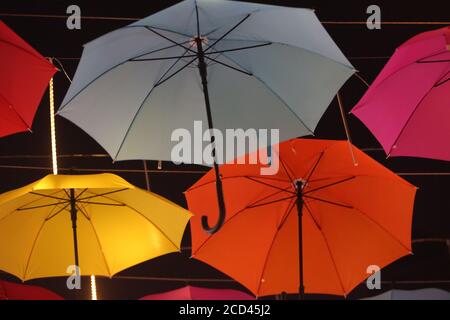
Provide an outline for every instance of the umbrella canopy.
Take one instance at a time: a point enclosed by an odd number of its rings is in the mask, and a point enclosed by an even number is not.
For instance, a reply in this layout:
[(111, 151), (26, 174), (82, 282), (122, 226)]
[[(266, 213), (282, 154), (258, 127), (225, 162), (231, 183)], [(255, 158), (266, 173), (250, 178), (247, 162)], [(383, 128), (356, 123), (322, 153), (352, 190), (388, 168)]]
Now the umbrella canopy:
[(0, 137), (2, 137), (19, 132), (30, 131), (35, 114), (49, 81), (57, 69), (40, 54), (1, 21), (0, 22), (0, 68), (1, 72), (0, 79)]
[(254, 300), (254, 297), (241, 291), (228, 289), (215, 289), (203, 288), (190, 286), (186, 286), (175, 290), (157, 294), (153, 294), (142, 297), (140, 300)]
[[(321, 117), (338, 90), (355, 70), (327, 33), (312, 10), (221, 0), (186, 0), (146, 18), (107, 34), (85, 45), (82, 57), (72, 83), (57, 114), (73, 122), (89, 134), (116, 160), (146, 159), (171, 161), (171, 151), (177, 142), (171, 140), (173, 130), (185, 128), (194, 136), (194, 121), (203, 121), (205, 131), (209, 126), (222, 130), (237, 128), (279, 129), (282, 140), (312, 133)], [(192, 163), (205, 164), (203, 160), (193, 156)]]
[(450, 128), (449, 124), (450, 114), (450, 26), (440, 29), (419, 34), (397, 48), (394, 54), (368, 90), (351, 112), (365, 124), (378, 140), (388, 156), (410, 156), (446, 160), (450, 160)]
[(64, 300), (61, 296), (47, 289), (41, 287), (21, 284), (0, 280), (0, 300)]
[(60, 276), (67, 276), (66, 269), (71, 265), (80, 265), (82, 275), (112, 276), (120, 271), (139, 263), (168, 253), (180, 251), (180, 245), (185, 227), (191, 215), (188, 211), (157, 195), (135, 187), (120, 177), (112, 174), (96, 174), (94, 175), (49, 175), (24, 187), (0, 195), (0, 269), (12, 274), (23, 280), (45, 277)]
[(204, 233), (200, 225), (200, 214), (216, 215), (215, 199), (211, 195), (214, 191), (214, 174), (210, 171), (186, 192), (189, 209), (195, 214), (191, 221), (193, 257), (209, 264), (240, 282), (257, 296), (299, 292), (341, 295), (346, 295), (364, 279), (368, 277), (367, 268), (372, 265), (382, 267), (411, 252), (411, 233), (413, 206), (416, 188), (355, 148), (359, 165), (354, 167), (346, 141), (296, 139), (279, 144), (279, 152), (280, 170), (274, 176), (260, 175), (261, 165), (228, 164), (221, 167), (225, 197), (227, 201), (228, 217), (220, 231), (212, 236)]
[(426, 289), (410, 290), (404, 290), (394, 289), (373, 297), (365, 298), (362, 300), (450, 300), (450, 292), (441, 289), (431, 288), (424, 288)]

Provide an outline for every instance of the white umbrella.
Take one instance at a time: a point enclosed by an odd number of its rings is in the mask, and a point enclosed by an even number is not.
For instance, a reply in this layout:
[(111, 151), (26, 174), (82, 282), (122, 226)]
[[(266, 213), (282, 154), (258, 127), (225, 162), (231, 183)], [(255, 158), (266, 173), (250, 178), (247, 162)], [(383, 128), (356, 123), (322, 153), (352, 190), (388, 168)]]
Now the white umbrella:
[[(171, 160), (171, 152), (176, 143), (170, 139), (175, 129), (184, 128), (193, 133), (193, 121), (200, 121), (223, 132), (228, 128), (279, 129), (280, 141), (313, 133), (320, 119), (336, 93), (355, 70), (330, 37), (312, 10), (220, 0), (186, 0), (130, 25), (109, 33), (85, 45), (82, 57), (73, 81), (58, 113), (76, 124), (93, 137), (116, 160)], [(218, 179), (219, 206), (224, 206)], [(203, 159), (193, 158), (191, 163), (204, 164)], [(241, 154), (235, 154), (224, 158), (224, 162)], [(214, 165), (218, 174), (217, 158)]]

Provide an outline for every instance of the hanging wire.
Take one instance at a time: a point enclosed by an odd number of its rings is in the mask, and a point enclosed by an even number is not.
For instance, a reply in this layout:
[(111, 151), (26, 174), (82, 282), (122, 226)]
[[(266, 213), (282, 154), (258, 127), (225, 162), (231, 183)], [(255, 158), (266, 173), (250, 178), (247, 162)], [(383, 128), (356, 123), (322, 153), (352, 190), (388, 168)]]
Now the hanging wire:
[(355, 154), (353, 150), (353, 146), (349, 128), (345, 114), (345, 112), (340, 92), (338, 91), (336, 95), (338, 103), (341, 116), (343, 123), (348, 144), (353, 163), (354, 166), (358, 166), (358, 163)]
[[(57, 171), (64, 171), (87, 172), (105, 172), (128, 173), (133, 173), (140, 174), (145, 173), (145, 169), (126, 169), (104, 168), (79, 168), (75, 167), (65, 168), (59, 167)], [(195, 170), (162, 170), (148, 169), (146, 173), (154, 173), (177, 174), (198, 174), (202, 175), (210, 170), (205, 169)], [(400, 176), (450, 176), (450, 172), (394, 172)], [(52, 169), (51, 167), (39, 166), (32, 166), (10, 165), (0, 165), (0, 169), (10, 169), (31, 170), (35, 170), (48, 171)]]
[(360, 80), (361, 80), (369, 89), (370, 85), (361, 75), (360, 72), (355, 72), (354, 75)]
[[(0, 16), (7, 17), (39, 18), (60, 19), (67, 19), (68, 15), (47, 14), (37, 13), (0, 13)], [(382, 25), (446, 25), (450, 24), (450, 21), (380, 21), (379, 23)], [(143, 18), (141, 17), (131, 17), (109, 16), (90, 16), (82, 15), (80, 18), (84, 20), (111, 21), (137, 21)], [(327, 25), (366, 25), (367, 21), (363, 20), (359, 21), (334, 21), (330, 20), (328, 21), (321, 21), (322, 24)]]
[[(75, 168), (77, 167), (63, 168), (61, 167), (57, 169), (60, 171), (67, 171), (90, 172), (106, 172), (129, 173), (141, 173), (139, 174), (145, 173), (145, 169), (126, 169), (104, 168), (105, 169), (97, 168)], [(203, 174), (209, 171), (207, 170), (162, 170), (148, 169), (147, 172), (150, 173), (163, 173), (184, 174)], [(52, 169), (51, 167), (39, 166), (32, 166), (10, 165), (0, 165), (0, 169), (13, 169), (34, 170), (38, 170), (47, 171)]]
[(150, 191), (150, 184), (148, 172), (147, 161), (145, 160), (143, 160), (144, 171), (146, 186), (147, 191)]
[[(52, 60), (57, 62), (61, 69), (61, 70), (70, 83), (72, 83), (72, 80), (66, 71), (63, 64), (62, 63), (59, 58), (58, 58), (53, 57), (49, 59), (53, 59)], [(78, 59), (79, 61), (79, 58)]]

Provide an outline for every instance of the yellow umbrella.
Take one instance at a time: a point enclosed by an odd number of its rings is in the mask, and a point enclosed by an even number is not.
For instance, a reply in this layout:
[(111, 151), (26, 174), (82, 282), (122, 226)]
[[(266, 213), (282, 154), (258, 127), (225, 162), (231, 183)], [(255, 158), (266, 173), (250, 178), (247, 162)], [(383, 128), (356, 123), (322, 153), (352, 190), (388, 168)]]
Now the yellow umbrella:
[(67, 268), (72, 265), (80, 266), (80, 275), (95, 275), (111, 277), (122, 270), (139, 263), (172, 252), (179, 252), (184, 230), (191, 216), (188, 211), (164, 198), (150, 192), (137, 188), (118, 176), (111, 174), (96, 174), (94, 175), (49, 175), (35, 182), (21, 188), (0, 195), (0, 269), (19, 277), (23, 281), (36, 278), (59, 276), (67, 276)]

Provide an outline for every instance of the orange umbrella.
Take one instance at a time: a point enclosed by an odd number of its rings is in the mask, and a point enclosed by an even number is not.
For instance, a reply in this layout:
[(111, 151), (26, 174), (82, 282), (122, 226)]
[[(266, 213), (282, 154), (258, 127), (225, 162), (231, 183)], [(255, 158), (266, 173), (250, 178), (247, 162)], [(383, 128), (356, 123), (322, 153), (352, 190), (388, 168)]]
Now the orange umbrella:
[(275, 176), (260, 175), (261, 164), (229, 164), (221, 167), (227, 209), (229, 214), (221, 230), (213, 235), (206, 234), (201, 227), (201, 215), (206, 214), (213, 219), (218, 215), (215, 193), (214, 172), (210, 171), (186, 192), (189, 209), (196, 214), (191, 220), (193, 257), (211, 265), (243, 284), (257, 296), (285, 293), (314, 293), (346, 295), (363, 280), (368, 277), (367, 268), (372, 265), (383, 267), (401, 257), (411, 253), (411, 233), (413, 206), (416, 188), (355, 148), (359, 166), (353, 165), (346, 141), (337, 141), (294, 139), (281, 144), (272, 152), (279, 157), (280, 168)]

